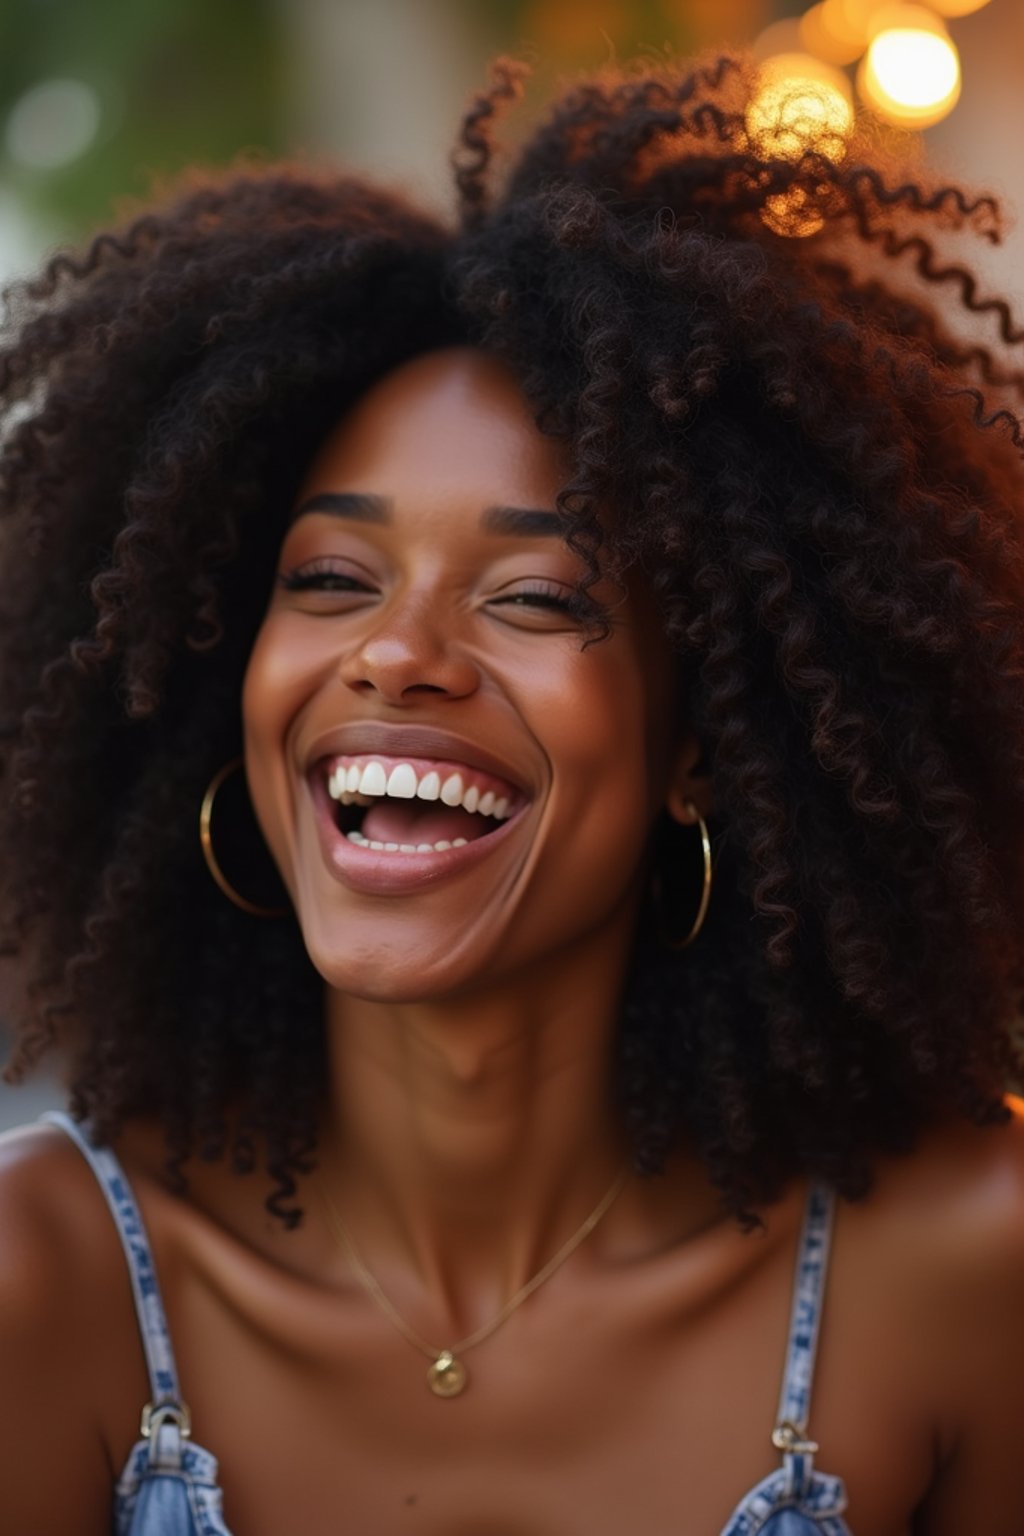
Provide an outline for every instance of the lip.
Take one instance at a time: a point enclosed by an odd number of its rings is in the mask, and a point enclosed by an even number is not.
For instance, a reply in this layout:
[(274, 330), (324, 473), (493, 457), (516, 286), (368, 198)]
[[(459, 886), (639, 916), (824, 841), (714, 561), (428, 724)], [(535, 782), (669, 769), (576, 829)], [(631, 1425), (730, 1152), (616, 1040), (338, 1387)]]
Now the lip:
[[(308, 780), (314, 804), (316, 829), (325, 866), (332, 878), (354, 891), (374, 895), (398, 895), (425, 889), (447, 876), (472, 868), (501, 846), (525, 813), (528, 802), (524, 799), (513, 813), (493, 830), (461, 847), (422, 853), (391, 853), (366, 848), (350, 843), (339, 830), (335, 821), (335, 806), (329, 795), (323, 776), (313, 772)], [(345, 747), (346, 751), (373, 749)], [(487, 766), (477, 761), (470, 766)]]
[(442, 728), (363, 720), (350, 722), (333, 728), (314, 739), (306, 756), (305, 765), (307, 776), (314, 780), (316, 765), (325, 758), (338, 755), (371, 755), (448, 760), (489, 773), (508, 782), (527, 800), (534, 796), (520, 769), (476, 743)]
[[(423, 890), (446, 877), (471, 869), (500, 848), (525, 813), (534, 794), (520, 769), (477, 743), (441, 727), (362, 720), (339, 725), (314, 738), (305, 757), (306, 778), (314, 804), (316, 827), (323, 860), (330, 876), (350, 889), (364, 894), (395, 895)], [(424, 853), (398, 854), (363, 848), (349, 842), (339, 831), (335, 820), (336, 808), (328, 793), (324, 775), (317, 766), (332, 756), (376, 754), (384, 757), (434, 759), (465, 765), (506, 781), (519, 793), (519, 804), (512, 814), (492, 831), (462, 847)]]

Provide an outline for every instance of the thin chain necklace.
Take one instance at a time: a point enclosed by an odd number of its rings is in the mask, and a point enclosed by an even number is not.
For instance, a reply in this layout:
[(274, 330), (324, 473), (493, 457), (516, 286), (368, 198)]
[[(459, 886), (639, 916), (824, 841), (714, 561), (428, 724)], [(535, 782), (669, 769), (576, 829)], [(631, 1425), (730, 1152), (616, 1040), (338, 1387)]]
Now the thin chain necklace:
[(325, 1189), (318, 1185), (332, 1231), (343, 1249), (358, 1279), (373, 1300), (399, 1333), (432, 1362), (426, 1374), (427, 1385), (437, 1397), (450, 1398), (461, 1394), (469, 1382), (468, 1371), (460, 1356), (493, 1334), (527, 1298), (543, 1285), (583, 1242), (609, 1210), (627, 1182), (630, 1169), (628, 1162), (620, 1169), (611, 1185), (585, 1221), (534, 1276), (515, 1292), (493, 1319), (456, 1343), (441, 1349), (429, 1343), (404, 1320), (360, 1257), (341, 1217)]

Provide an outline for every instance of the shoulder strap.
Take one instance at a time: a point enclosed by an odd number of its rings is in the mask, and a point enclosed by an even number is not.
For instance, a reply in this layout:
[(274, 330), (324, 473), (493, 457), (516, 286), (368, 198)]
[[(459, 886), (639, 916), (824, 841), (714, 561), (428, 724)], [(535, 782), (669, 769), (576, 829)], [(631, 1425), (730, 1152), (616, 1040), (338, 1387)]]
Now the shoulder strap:
[(813, 1183), (808, 1194), (797, 1258), (788, 1344), (777, 1415), (776, 1437), (788, 1425), (802, 1435), (806, 1433), (810, 1409), (811, 1391), (827, 1271), (835, 1202), (835, 1192), (827, 1185)]
[(64, 1112), (48, 1111), (40, 1118), (62, 1129), (76, 1145), (92, 1169), (110, 1208), (126, 1257), (149, 1377), (152, 1405), (180, 1404), (177, 1374), (167, 1323), (148, 1237), (130, 1185), (117, 1158), (109, 1149), (92, 1145), (85, 1128)]

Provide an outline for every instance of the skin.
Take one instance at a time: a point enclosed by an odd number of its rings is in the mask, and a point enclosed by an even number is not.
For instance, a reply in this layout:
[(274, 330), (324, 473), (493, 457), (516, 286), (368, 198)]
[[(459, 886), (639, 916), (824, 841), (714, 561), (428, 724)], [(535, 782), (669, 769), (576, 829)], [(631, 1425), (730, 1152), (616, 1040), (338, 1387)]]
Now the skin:
[[(611, 1038), (655, 820), (664, 807), (680, 821), (711, 808), (711, 785), (697, 773), (697, 743), (672, 711), (673, 668), (642, 588), (595, 587), (613, 622), (609, 640), (584, 648), (578, 620), (526, 597), (571, 587), (579, 566), (557, 536), (489, 531), (480, 520), (494, 506), (550, 510), (566, 471), (558, 445), (538, 433), (512, 379), (480, 354), (453, 350), (413, 361), (378, 384), (340, 424), (310, 467), (278, 567), (358, 578), (358, 588), (276, 589), (250, 660), (242, 699), (251, 797), (322, 977), (329, 1056), (322, 1108), (320, 1182), (343, 1213), (363, 1258), (409, 1324), (440, 1346), (484, 1324), (584, 1220), (621, 1165), (625, 1145), (609, 1094)], [(472, 1380), (465, 1396), (443, 1403), (424, 1388), (425, 1359), (400, 1337), (357, 1281), (326, 1220), (316, 1183), (300, 1190), (308, 1220), (289, 1234), (265, 1215), (262, 1186), (213, 1166), (193, 1166), (187, 1200), (164, 1189), (159, 1127), (140, 1119), (118, 1145), (151, 1233), (196, 1439), (219, 1456), (228, 1522), (238, 1536), (335, 1535), (340, 1521), (361, 1536), (610, 1536), (635, 1531), (717, 1536), (743, 1492), (779, 1464), (771, 1440), (805, 1186), (797, 1180), (750, 1234), (723, 1218), (699, 1161), (683, 1145), (660, 1180), (631, 1180), (600, 1226), (524, 1307), (466, 1358)], [(845, 1478), (854, 1536), (1012, 1536), (1023, 1524), (1016, 1447), (1024, 1404), (1024, 1118), (1002, 1128), (937, 1127), (907, 1159), (881, 1163), (870, 1196), (839, 1211), (810, 1423), (821, 1469)], [(34, 1128), (0, 1140), (0, 1362), (0, 1474), (5, 1516), (23, 1536), (88, 1536), (109, 1530), (110, 1488), (134, 1439), (147, 1390), (122, 1257), (100, 1194), (78, 1155), (57, 1132)], [(314, 790), (325, 736), (352, 726), (442, 729), (501, 760), (521, 789), (522, 811), (490, 852), (396, 891), (369, 891), (333, 872), (322, 851)], [(360, 493), (388, 499), (388, 522), (304, 509), (313, 498)]]

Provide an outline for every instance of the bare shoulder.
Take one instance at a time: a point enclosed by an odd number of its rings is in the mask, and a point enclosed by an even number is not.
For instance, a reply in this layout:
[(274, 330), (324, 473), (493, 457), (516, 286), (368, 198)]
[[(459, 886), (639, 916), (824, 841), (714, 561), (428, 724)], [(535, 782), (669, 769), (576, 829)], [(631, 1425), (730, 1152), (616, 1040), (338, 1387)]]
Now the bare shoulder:
[(933, 1451), (932, 1483), (912, 1527), (923, 1536), (960, 1536), (964, 1530), (984, 1530), (988, 1536), (1015, 1536), (1020, 1529), (1018, 1436), (1006, 1428), (1024, 1421), (1024, 1103), (1010, 1098), (1008, 1123), (983, 1128), (949, 1123), (924, 1135), (911, 1155), (884, 1160), (870, 1195), (843, 1208), (837, 1229), (838, 1247), (845, 1246), (847, 1271), (861, 1306), (871, 1310), (873, 1340), (885, 1357), (901, 1361), (900, 1383), (917, 1403), (915, 1414)]
[(88, 1256), (89, 1246), (78, 1241), (90, 1218), (89, 1171), (71, 1141), (56, 1128), (34, 1125), (0, 1134), (0, 1233), (0, 1319), (13, 1303), (25, 1321), (25, 1311), (45, 1312), (66, 1288), (69, 1272)]
[(76, 1344), (75, 1328), (87, 1318), (80, 1347), (105, 1339), (107, 1320), (122, 1324), (132, 1309), (130, 1283), (119, 1239), (104, 1196), (88, 1164), (70, 1138), (54, 1126), (32, 1125), (0, 1134), (0, 1334), (34, 1339), (42, 1353)]
[(1007, 1096), (1008, 1121), (980, 1128), (965, 1122), (948, 1122), (925, 1133), (910, 1156), (886, 1160), (879, 1168), (876, 1186), (864, 1207), (880, 1225), (900, 1224), (913, 1240), (914, 1248), (924, 1257), (970, 1260), (956, 1265), (958, 1272), (976, 1272), (1024, 1262), (1024, 1101)]
[(869, 1194), (842, 1207), (838, 1234), (855, 1268), (882, 1265), (892, 1284), (922, 1298), (943, 1296), (966, 1316), (973, 1306), (1004, 1304), (1024, 1323), (1024, 1309), (1019, 1302), (1024, 1286), (1024, 1101), (1007, 1097), (1008, 1122), (984, 1127), (949, 1121), (924, 1133), (911, 1154), (881, 1159)]
[[(109, 1353), (119, 1354), (121, 1330), (117, 1308), (125, 1306), (127, 1278), (117, 1272), (117, 1238), (92, 1174), (74, 1145), (55, 1127), (33, 1126), (0, 1135), (0, 1380), (0, 1485), (4, 1490), (4, 1513), (20, 1533), (78, 1533), (109, 1530), (112, 1477), (106, 1425), (110, 1410), (104, 1383), (109, 1381)], [(59, 1442), (61, 1477), (52, 1477)]]

